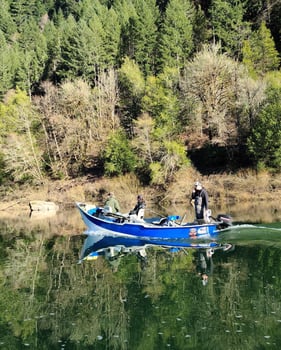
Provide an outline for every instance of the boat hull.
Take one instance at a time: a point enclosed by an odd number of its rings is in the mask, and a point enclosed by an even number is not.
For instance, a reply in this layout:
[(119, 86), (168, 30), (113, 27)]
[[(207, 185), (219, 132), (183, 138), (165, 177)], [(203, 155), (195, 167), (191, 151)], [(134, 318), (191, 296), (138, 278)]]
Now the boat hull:
[(89, 231), (95, 232), (102, 235), (137, 237), (143, 239), (201, 239), (199, 238), (206, 239), (215, 238), (219, 231), (217, 223), (203, 224), (202, 225), (186, 224), (182, 225), (178, 224), (163, 226), (145, 222), (138, 223), (126, 222), (120, 222), (111, 218), (99, 217), (90, 214), (88, 211), (84, 210), (82, 205), (78, 203), (77, 206), (80, 212), (81, 216)]

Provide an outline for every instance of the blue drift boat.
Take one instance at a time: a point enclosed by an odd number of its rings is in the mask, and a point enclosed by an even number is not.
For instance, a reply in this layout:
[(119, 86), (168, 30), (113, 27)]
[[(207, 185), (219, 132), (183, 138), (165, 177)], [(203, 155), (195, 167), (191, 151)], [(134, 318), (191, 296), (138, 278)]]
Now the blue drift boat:
[(87, 227), (89, 232), (97, 233), (101, 235), (114, 236), (133, 237), (143, 239), (210, 239), (216, 237), (219, 231), (224, 230), (230, 227), (232, 223), (231, 217), (228, 215), (220, 214), (216, 218), (209, 217), (210, 222), (201, 224), (195, 223), (183, 223), (181, 217), (177, 215), (173, 215), (162, 218), (144, 218), (143, 215), (128, 215), (108, 212), (103, 208), (94, 207), (89, 208), (85, 203), (76, 203), (83, 220)]

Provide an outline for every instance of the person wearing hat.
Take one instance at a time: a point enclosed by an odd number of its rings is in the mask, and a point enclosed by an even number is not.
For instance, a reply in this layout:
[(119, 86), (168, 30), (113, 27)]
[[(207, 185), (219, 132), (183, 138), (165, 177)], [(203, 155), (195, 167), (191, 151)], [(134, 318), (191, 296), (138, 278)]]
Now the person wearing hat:
[(194, 185), (194, 189), (193, 189), (190, 202), (194, 208), (195, 210), (195, 215), (196, 221), (200, 224), (205, 223), (206, 221), (207, 214), (208, 208), (208, 194), (206, 190), (202, 185), (200, 182), (196, 181)]
[(132, 209), (129, 213), (129, 215), (133, 215), (134, 214), (138, 215), (140, 209), (144, 209), (146, 205), (145, 202), (145, 201), (142, 195), (138, 195), (137, 198), (137, 202), (134, 208), (135, 209)]
[(108, 207), (110, 208), (112, 213), (120, 212), (120, 206), (118, 201), (115, 197), (113, 192), (109, 192), (107, 196), (107, 198), (105, 202), (104, 207)]

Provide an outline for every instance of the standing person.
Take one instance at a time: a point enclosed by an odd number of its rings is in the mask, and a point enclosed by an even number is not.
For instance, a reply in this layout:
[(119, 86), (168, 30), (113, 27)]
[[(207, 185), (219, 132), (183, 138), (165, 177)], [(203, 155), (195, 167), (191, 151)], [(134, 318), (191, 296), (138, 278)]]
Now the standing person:
[(104, 207), (108, 206), (109, 207), (110, 207), (112, 213), (120, 212), (120, 206), (118, 201), (115, 197), (113, 192), (109, 192), (107, 196), (107, 198), (105, 202)]
[(195, 182), (191, 197), (191, 201), (190, 201), (195, 210), (195, 217), (199, 224), (205, 223), (207, 220), (208, 200), (208, 194), (206, 190), (199, 181)]
[(134, 208), (134, 209), (129, 212), (129, 215), (135, 214), (138, 215), (140, 209), (144, 209), (146, 205), (145, 202), (145, 201), (142, 195), (138, 195), (137, 198), (137, 202)]

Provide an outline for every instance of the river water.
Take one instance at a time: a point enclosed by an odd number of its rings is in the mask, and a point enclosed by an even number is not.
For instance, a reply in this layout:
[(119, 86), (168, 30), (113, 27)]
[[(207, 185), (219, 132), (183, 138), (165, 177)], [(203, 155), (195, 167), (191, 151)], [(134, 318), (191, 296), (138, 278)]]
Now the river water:
[(43, 216), (36, 212), (30, 218), (27, 212), (13, 218), (6, 216), (0, 217), (0, 349), (124, 349), (128, 350), (173, 349), (243, 350), (248, 349), (280, 349), (281, 339), (281, 208), (268, 205), (256, 206), (251, 204), (246, 207), (239, 205), (215, 210), (226, 210), (233, 216), (235, 223), (233, 229), (224, 232), (218, 238), (218, 244), (230, 243), (232, 248), (228, 250), (218, 249), (210, 256), (204, 255), (209, 277), (204, 284), (200, 274), (202, 251), (191, 249), (174, 250), (152, 247), (146, 250), (146, 259), (140, 259), (134, 252), (121, 255), (116, 260), (103, 257), (79, 263), (80, 254), (85, 238), (85, 227), (76, 209), (59, 212), (55, 215)]

